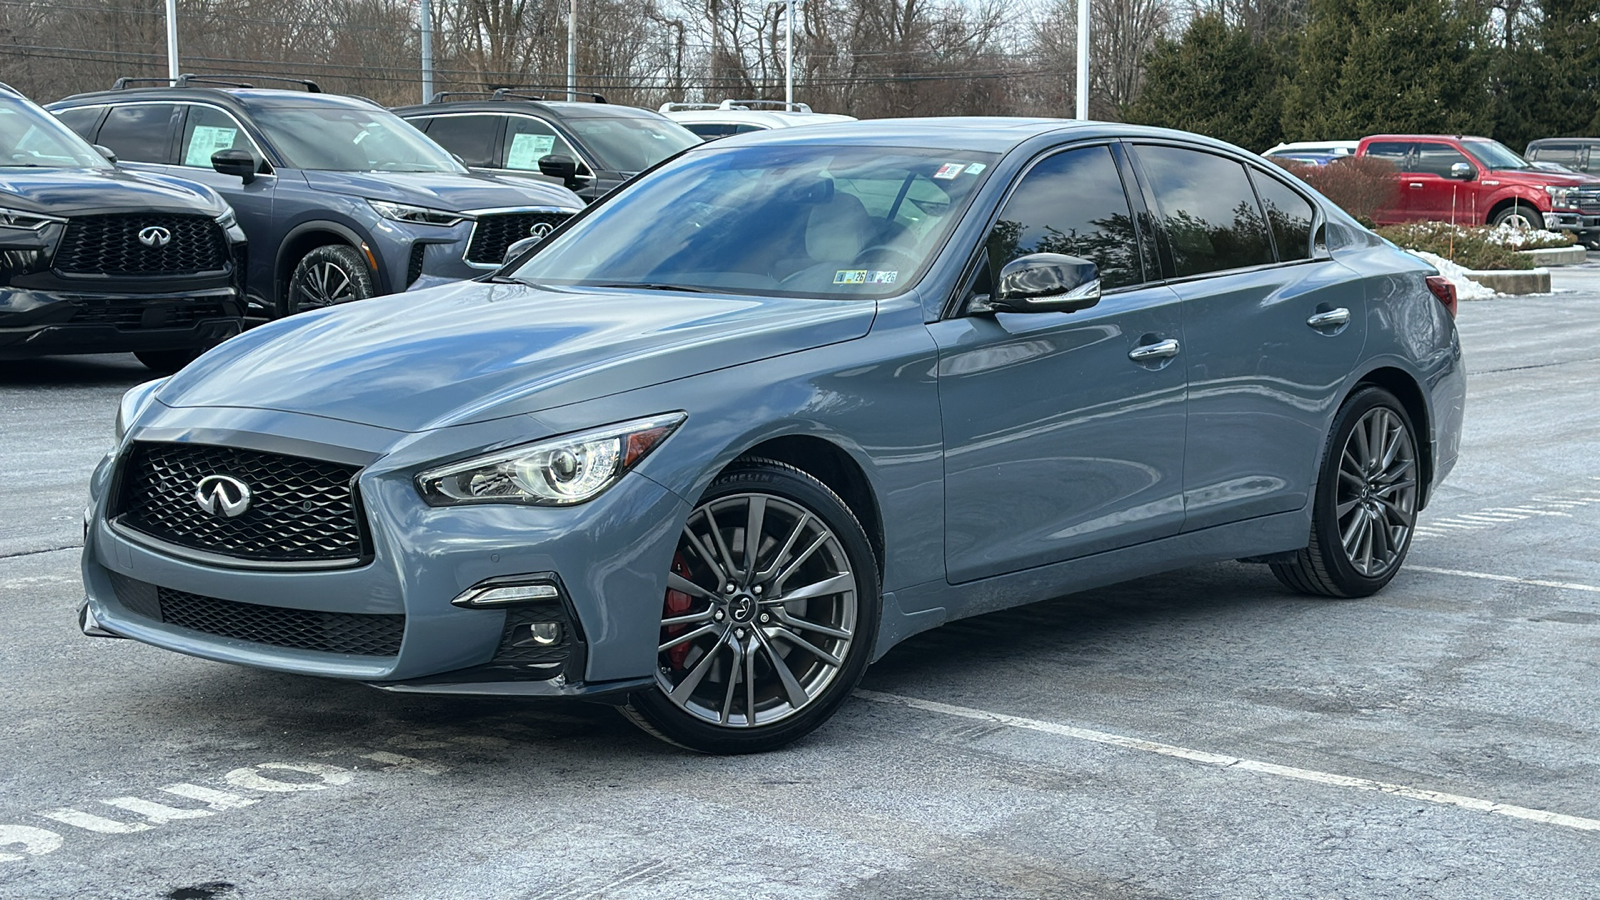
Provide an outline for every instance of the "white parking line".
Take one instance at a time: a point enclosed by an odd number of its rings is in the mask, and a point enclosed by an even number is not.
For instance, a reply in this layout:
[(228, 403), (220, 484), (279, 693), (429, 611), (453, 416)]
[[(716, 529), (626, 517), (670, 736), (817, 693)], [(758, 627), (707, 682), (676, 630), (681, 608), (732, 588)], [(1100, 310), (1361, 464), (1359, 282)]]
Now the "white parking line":
[(953, 717), (976, 720), (1063, 737), (1167, 756), (1225, 769), (1238, 770), (1338, 787), (1388, 794), (1414, 800), (1496, 814), (1544, 824), (1556, 825), (1579, 830), (1600, 832), (1600, 820), (1557, 813), (1431, 790), (1321, 772), (1209, 752), (1034, 719), (991, 712), (887, 693), (858, 689), (855, 695), (871, 701), (903, 706)]
[(1403, 569), (1410, 571), (1522, 584), (1583, 592), (1600, 593), (1600, 586), (1525, 578), (1487, 573), (1448, 569), (1406, 564)]

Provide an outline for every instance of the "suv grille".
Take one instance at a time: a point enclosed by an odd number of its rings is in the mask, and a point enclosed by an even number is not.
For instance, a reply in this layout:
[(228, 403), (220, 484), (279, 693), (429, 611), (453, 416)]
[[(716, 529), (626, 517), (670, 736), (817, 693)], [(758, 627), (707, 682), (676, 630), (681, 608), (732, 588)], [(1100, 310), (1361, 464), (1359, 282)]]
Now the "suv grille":
[(160, 328), (187, 327), (200, 320), (228, 316), (221, 303), (213, 302), (152, 303), (136, 302), (85, 302), (80, 304), (70, 320), (73, 324), (109, 324), (121, 329)]
[(531, 212), (482, 215), (478, 217), (466, 255), (467, 262), (498, 265), (502, 262), (507, 248), (514, 242), (532, 236), (531, 231), (542, 223), (552, 229), (564, 223), (572, 214), (565, 212)]
[(1600, 214), (1600, 190), (1589, 188), (1591, 189), (1581, 189), (1573, 192), (1569, 195), (1576, 205), (1580, 212), (1590, 215)]
[(406, 617), (400, 614), (352, 614), (277, 607), (223, 600), (157, 586), (113, 573), (113, 588), (122, 605), (134, 614), (185, 629), (226, 638), (286, 648), (366, 656), (397, 656), (401, 647)]
[[(353, 491), (357, 467), (290, 456), (209, 445), (141, 442), (134, 445), (124, 463), (118, 523), (171, 544), (246, 560), (269, 562), (352, 562), (366, 555)], [(247, 510), (232, 518), (204, 511), (195, 497), (200, 481), (210, 475), (229, 475), (247, 485), (251, 495)]]
[[(227, 252), (222, 230), (212, 218), (200, 215), (153, 214), (115, 214), (71, 218), (54, 257), (53, 267), (63, 274), (129, 276), (179, 275), (222, 270), (226, 266)], [(169, 243), (159, 247), (146, 246), (139, 239), (140, 232), (151, 227), (164, 228), (170, 237)]]

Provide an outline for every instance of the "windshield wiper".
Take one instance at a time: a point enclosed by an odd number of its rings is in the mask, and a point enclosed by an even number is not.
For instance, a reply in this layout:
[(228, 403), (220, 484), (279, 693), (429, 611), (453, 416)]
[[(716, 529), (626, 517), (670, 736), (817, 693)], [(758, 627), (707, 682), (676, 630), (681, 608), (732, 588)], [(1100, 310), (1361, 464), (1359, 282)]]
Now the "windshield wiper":
[(696, 287), (664, 283), (632, 282), (609, 282), (607, 283), (596, 283), (585, 285), (590, 287), (657, 290), (698, 293), (709, 293), (706, 289)]

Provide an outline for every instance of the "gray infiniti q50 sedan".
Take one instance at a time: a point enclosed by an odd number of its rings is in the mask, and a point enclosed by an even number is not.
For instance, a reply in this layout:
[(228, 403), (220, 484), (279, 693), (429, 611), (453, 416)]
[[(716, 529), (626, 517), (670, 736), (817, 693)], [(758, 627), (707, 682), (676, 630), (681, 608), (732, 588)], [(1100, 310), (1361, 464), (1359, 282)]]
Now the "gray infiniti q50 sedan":
[(1267, 564), (1289, 589), (1341, 598), (1379, 591), (1403, 564), (1417, 515), (1457, 458), (1465, 388), (1451, 286), (1424, 263), (1379, 239), (1287, 173), (1227, 144), (1181, 132), (1055, 120), (926, 119), (810, 127), (736, 137), (684, 152), (600, 203), (487, 279), (294, 316), (229, 340), (174, 377), (130, 390), (119, 413), (117, 446), (96, 472), (83, 562), (86, 633), (126, 637), (207, 659), (367, 683), (393, 691), (605, 698), (654, 735), (708, 753), (772, 749), (815, 729), (843, 704), (868, 664), (908, 636), (953, 619), (1210, 560), (1241, 557)]

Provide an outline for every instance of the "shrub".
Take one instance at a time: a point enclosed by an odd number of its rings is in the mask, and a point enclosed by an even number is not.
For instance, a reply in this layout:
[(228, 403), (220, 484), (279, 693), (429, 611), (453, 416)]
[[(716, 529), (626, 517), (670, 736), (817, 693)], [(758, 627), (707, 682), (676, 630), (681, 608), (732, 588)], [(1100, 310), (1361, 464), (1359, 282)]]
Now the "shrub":
[(1363, 224), (1371, 226), (1377, 210), (1393, 204), (1398, 187), (1395, 167), (1385, 160), (1371, 157), (1346, 157), (1322, 166), (1305, 165), (1283, 160), (1273, 160), (1304, 181)]
[(1485, 227), (1466, 228), (1439, 222), (1420, 222), (1385, 227), (1376, 230), (1378, 234), (1405, 249), (1425, 251), (1449, 260), (1469, 270), (1531, 269), (1535, 266), (1532, 259), (1519, 253), (1513, 247), (1490, 238), (1497, 229)]
[(1487, 230), (1485, 237), (1492, 242), (1502, 244), (1517, 250), (1547, 249), (1569, 247), (1577, 242), (1576, 236), (1568, 232), (1554, 232), (1536, 229), (1532, 230), (1516, 228), (1508, 224), (1502, 224)]

